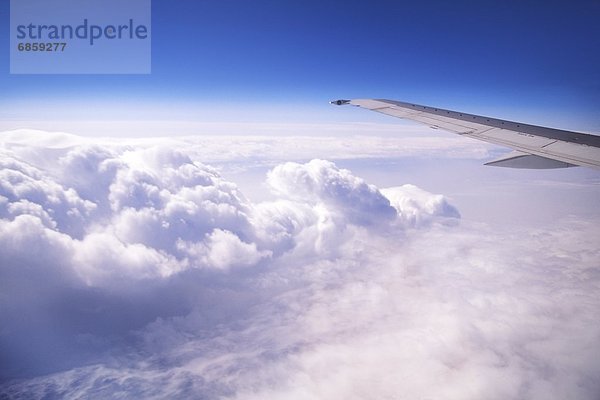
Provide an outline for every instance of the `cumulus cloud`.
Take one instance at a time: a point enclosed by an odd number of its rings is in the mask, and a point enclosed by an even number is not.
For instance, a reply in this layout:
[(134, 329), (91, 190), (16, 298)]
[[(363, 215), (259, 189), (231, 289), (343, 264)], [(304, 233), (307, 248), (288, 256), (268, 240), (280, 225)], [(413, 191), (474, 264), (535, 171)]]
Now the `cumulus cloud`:
[(14, 217), (21, 214), (37, 215), (48, 227), (55, 228), (75, 234), (80, 234), (80, 228), (84, 220), (96, 207), (94, 203), (81, 198), (73, 188), (67, 187), (51, 180), (47, 180), (43, 172), (39, 169), (13, 157), (6, 153), (0, 160), (0, 194), (3, 205), (0, 211), (2, 217)]
[(203, 265), (221, 270), (227, 270), (231, 268), (251, 266), (256, 264), (263, 258), (268, 257), (273, 253), (269, 250), (258, 251), (256, 243), (246, 243), (241, 241), (240, 238), (231, 232), (219, 229), (215, 229), (203, 242), (197, 242), (193, 243), (178, 241), (178, 249), (195, 260), (196, 264)]
[(264, 179), (272, 198), (258, 203), (248, 200), (236, 186), (198, 158), (196, 150), (177, 141), (91, 144), (58, 134), (56, 141), (5, 143), (1, 150), (0, 211), (0, 394), (12, 398), (317, 398), (593, 398), (598, 393), (600, 325), (594, 317), (600, 305), (598, 271), (597, 224), (570, 218), (550, 230), (499, 233), (490, 228), (458, 223), (461, 214), (446, 198), (409, 184), (381, 189), (330, 161), (288, 162), (275, 166)]
[(416, 186), (409, 184), (402, 186), (382, 189), (381, 193), (389, 200), (391, 205), (396, 209), (399, 218), (406, 226), (419, 227), (428, 224), (437, 218), (450, 218), (450, 220), (461, 217), (459, 211), (449, 203), (447, 199), (442, 195), (435, 195), (425, 191)]
[(347, 215), (349, 221), (361, 225), (365, 225), (394, 220), (397, 214), (390, 202), (374, 185), (370, 185), (361, 179), (352, 175), (350, 171), (343, 169), (338, 169), (332, 162), (321, 160), (313, 160), (305, 164), (287, 163), (278, 166), (269, 172), (267, 181), (276, 193), (291, 199), (308, 203), (322, 203), (334, 210), (338, 210)]

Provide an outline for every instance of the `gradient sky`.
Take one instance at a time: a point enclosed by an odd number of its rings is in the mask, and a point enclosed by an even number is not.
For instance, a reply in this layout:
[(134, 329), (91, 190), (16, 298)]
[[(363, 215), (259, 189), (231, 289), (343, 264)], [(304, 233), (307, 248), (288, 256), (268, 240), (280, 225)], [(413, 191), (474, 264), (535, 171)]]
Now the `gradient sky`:
[[(532, 2), (454, 1), (403, 2), (399, 1), (314, 1), (288, 2), (263, 0), (253, 1), (178, 1), (152, 0), (152, 75), (10, 75), (8, 55), (8, 0), (0, 2), (0, 45), (5, 56), (0, 66), (0, 119), (30, 120), (40, 118), (133, 119), (203, 119), (218, 111), (216, 118), (225, 121), (258, 119), (262, 121), (279, 120), (282, 114), (297, 121), (333, 120), (347, 118), (349, 111), (340, 112), (327, 104), (329, 99), (363, 97), (392, 98), (576, 130), (600, 133), (600, 119), (597, 112), (600, 98), (600, 3), (588, 0)], [(352, 110), (353, 119), (368, 118)]]

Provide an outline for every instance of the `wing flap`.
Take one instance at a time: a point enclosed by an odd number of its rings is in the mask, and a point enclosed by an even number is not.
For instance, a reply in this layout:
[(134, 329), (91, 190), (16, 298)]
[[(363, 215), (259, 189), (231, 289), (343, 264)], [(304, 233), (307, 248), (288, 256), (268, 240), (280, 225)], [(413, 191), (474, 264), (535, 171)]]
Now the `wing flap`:
[(576, 165), (565, 162), (517, 151), (514, 151), (506, 155), (495, 160), (485, 163), (485, 165), (492, 166), (513, 168), (534, 169), (551, 169), (572, 167)]
[(590, 166), (600, 168), (600, 148), (561, 141), (557, 141), (543, 148), (544, 153), (549, 154), (555, 154), (562, 157), (565, 160), (570, 160), (577, 165)]
[(551, 144), (557, 140), (522, 133), (503, 129), (492, 128), (476, 136), (481, 140), (486, 140), (498, 144), (502, 144), (511, 147), (512, 145), (516, 145), (530, 149), (540, 149)]

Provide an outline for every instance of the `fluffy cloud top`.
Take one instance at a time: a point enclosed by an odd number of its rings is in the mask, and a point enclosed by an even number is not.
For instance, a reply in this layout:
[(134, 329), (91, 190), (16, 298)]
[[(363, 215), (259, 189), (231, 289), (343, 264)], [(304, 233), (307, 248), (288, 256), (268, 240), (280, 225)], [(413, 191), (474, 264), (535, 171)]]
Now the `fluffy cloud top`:
[(410, 184), (382, 190), (324, 159), (277, 165), (265, 179), (272, 200), (253, 203), (213, 168), (202, 163), (194, 149), (169, 142), (140, 146), (116, 144), (65, 143), (60, 135), (60, 146), (23, 144), (0, 147), (0, 378), (0, 394), (13, 398), (315, 398), (568, 398), (590, 399), (599, 393), (600, 325), (594, 317), (599, 309), (597, 226), (569, 219), (554, 231), (520, 232), (501, 237), (487, 228), (460, 227), (458, 212), (444, 196), (432, 194)]
[(288, 163), (275, 167), (268, 175), (267, 181), (276, 193), (293, 200), (309, 203), (321, 203), (334, 210), (338, 210), (345, 214), (351, 222), (361, 225), (367, 225), (391, 221), (396, 217), (396, 210), (390, 205), (390, 201), (374, 186), (368, 184), (361, 179), (352, 175), (350, 171), (336, 168), (334, 164), (328, 161), (320, 160), (313, 160), (306, 164)]

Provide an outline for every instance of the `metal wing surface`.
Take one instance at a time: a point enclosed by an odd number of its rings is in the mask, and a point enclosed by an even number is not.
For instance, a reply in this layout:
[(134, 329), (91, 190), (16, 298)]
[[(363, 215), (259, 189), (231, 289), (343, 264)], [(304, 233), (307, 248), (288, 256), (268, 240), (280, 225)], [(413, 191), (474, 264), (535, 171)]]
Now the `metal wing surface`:
[(396, 117), (419, 122), (428, 125), (433, 128), (445, 130), (476, 139), (511, 148), (515, 151), (499, 159), (486, 163), (490, 165), (517, 168), (561, 168), (575, 166), (582, 166), (600, 169), (600, 136), (532, 125), (438, 108), (391, 100), (379, 99), (332, 100), (331, 104), (342, 105), (349, 104)]

